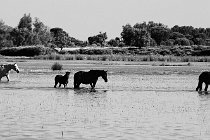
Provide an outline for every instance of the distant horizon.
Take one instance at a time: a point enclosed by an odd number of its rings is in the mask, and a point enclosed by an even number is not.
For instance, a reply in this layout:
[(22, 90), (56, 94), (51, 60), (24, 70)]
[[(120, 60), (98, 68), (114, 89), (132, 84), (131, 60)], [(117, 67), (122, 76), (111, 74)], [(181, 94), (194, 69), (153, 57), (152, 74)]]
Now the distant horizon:
[(51, 28), (57, 27), (61, 28), (69, 34), (70, 36), (80, 40), (85, 41), (91, 36), (97, 35), (100, 32), (106, 32), (109, 40), (116, 37), (120, 37), (120, 33), (122, 32), (122, 26), (129, 24), (133, 26), (134, 24), (152, 21), (156, 23), (162, 23), (170, 28), (176, 25), (181, 26), (192, 26), (195, 28), (210, 28), (210, 21), (207, 16), (210, 14), (210, 9), (208, 6), (210, 5), (210, 1), (206, 0), (196, 1), (184, 0), (175, 0), (177, 1), (169, 0), (132, 0), (128, 1), (124, 0), (77, 0), (78, 1), (70, 0), (43, 0), (45, 1), (37, 0), (20, 0), (16, 1), (10, 0), (0, 2), (2, 6), (0, 10), (0, 18), (4, 21), (6, 25), (13, 27), (17, 27), (20, 19), (25, 14), (30, 14), (33, 20), (36, 17), (40, 19), (45, 25)]

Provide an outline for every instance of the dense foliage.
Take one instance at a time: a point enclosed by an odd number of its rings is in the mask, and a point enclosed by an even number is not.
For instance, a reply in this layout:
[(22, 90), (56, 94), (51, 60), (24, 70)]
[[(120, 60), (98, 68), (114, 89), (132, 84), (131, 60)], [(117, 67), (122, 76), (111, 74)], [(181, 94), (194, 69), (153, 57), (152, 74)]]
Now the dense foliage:
[(58, 48), (71, 47), (77, 45), (82, 46), (85, 42), (81, 41), (69, 36), (67, 32), (60, 28), (51, 28), (51, 29), (48, 27), (42, 22), (37, 18), (34, 19), (34, 22), (32, 19), (30, 15), (31, 14), (24, 14), (24, 15), (20, 20), (17, 26), (18, 27), (13, 28), (9, 26), (5, 25), (5, 24), (2, 19), (1, 21), (0, 19), (0, 48), (11, 47), (27, 46), (34, 45), (43, 45), (47, 47), (60, 47)]
[(129, 24), (123, 26), (123, 29), (121, 33), (122, 38), (124, 43), (129, 46), (143, 47), (148, 46), (164, 45), (168, 46), (179, 45), (187, 46), (192, 45), (209, 45), (210, 32), (210, 28), (195, 28), (191, 26), (180, 26), (176, 25), (170, 29), (165, 25), (161, 23), (155, 23), (151, 21), (147, 23), (146, 22), (140, 23), (135, 24), (133, 27)]
[(30, 46), (18, 47), (14, 47), (4, 48), (0, 50), (0, 54), (2, 55), (9, 56), (26, 56), (30, 57), (34, 56), (43, 55), (54, 53), (55, 53), (55, 50), (54, 50), (50, 48), (38, 45), (36, 46)]
[[(60, 53), (91, 54), (99, 54), (97, 55), (106, 54), (141, 54), (176, 55), (210, 55), (209, 47), (201, 47), (210, 45), (210, 28), (195, 28), (191, 26), (181, 26), (175, 25), (174, 27), (170, 28), (165, 25), (161, 23), (156, 23), (152, 21), (149, 22), (137, 23), (133, 26), (129, 24), (122, 26), (121, 36), (114, 39), (107, 40), (107, 36), (106, 32), (100, 32), (96, 35), (88, 37), (86, 41), (82, 41), (70, 36), (64, 29), (58, 27), (50, 28), (37, 18), (32, 19), (30, 15), (24, 14), (18, 23), (17, 27), (11, 27), (7, 25), (0, 19), (0, 54), (5, 55), (16, 55), (33, 56), (43, 54), (43, 47), (50, 48), (60, 48)], [(80, 47), (81, 49), (73, 51), (69, 51), (67, 52), (61, 50), (64, 48), (69, 48), (72, 47)], [(103, 47), (109, 47), (112, 49), (97, 49), (98, 46)], [(83, 49), (87, 46), (91, 46), (96, 49)], [(113, 50), (112, 47), (117, 47)], [(134, 47), (136, 49), (131, 49)]]
[(105, 33), (101, 33), (101, 31), (99, 34), (94, 36), (88, 37), (88, 41), (90, 45), (94, 44), (98, 44), (102, 46), (106, 45), (105, 44), (105, 40), (107, 39), (106, 31)]

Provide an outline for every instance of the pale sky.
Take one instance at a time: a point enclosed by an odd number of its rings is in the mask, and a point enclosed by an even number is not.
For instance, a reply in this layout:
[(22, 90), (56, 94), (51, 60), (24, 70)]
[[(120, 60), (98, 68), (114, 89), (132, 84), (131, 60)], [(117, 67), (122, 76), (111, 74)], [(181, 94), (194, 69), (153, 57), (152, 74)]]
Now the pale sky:
[(26, 14), (30, 13), (32, 18), (38, 17), (43, 23), (51, 28), (55, 27), (59, 27), (64, 29), (70, 36), (85, 41), (90, 36), (96, 35), (100, 32), (107, 32), (108, 40), (116, 37), (120, 37), (120, 33), (122, 32), (122, 26), (127, 24), (131, 24), (132, 26), (137, 23), (152, 21), (159, 23), (159, 22), (164, 24), (171, 28), (175, 25), (183, 26), (188, 25), (195, 27), (201, 27), (205, 28), (210, 27), (210, 0), (0, 0), (0, 18), (8, 25), (13, 27), (17, 26), (21, 17), (26, 13)]

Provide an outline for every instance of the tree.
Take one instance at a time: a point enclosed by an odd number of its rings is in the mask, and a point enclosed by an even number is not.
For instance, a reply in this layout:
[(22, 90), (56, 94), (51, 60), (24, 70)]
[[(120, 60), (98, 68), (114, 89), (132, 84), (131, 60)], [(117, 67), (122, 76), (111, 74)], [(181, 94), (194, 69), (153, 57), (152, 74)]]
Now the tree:
[(27, 28), (23, 28), (17, 29), (19, 28), (14, 28), (11, 33), (11, 37), (13, 41), (15, 46), (20, 46), (29, 45), (33, 45), (33, 36), (32, 32), (30, 32)]
[(176, 25), (170, 29), (172, 30), (170, 31), (174, 32), (178, 32), (184, 35), (188, 35), (187, 34), (191, 35), (194, 29), (192, 26), (180, 26), (180, 27), (177, 25)]
[(32, 19), (28, 13), (28, 15), (24, 14), (24, 15), (20, 20), (18, 25), (16, 29), (15, 27), (11, 32), (11, 37), (13, 40), (14, 45), (18, 46), (27, 45), (34, 45), (33, 42), (34, 35), (32, 31)]
[(177, 40), (175, 39), (179, 38), (183, 38), (186, 37), (182, 34), (178, 32), (173, 32), (169, 34), (169, 39)]
[(37, 18), (35, 18), (35, 20), (33, 24), (34, 26), (33, 32), (34, 34), (34, 44), (40, 44), (47, 45), (52, 39), (51, 32), (50, 34), (50, 29), (46, 26)]
[(24, 15), (20, 20), (18, 25), (18, 29), (22, 29), (26, 28), (28, 31), (32, 31), (32, 19), (29, 13), (28, 15), (24, 14)]
[(151, 30), (151, 37), (156, 41), (157, 45), (161, 45), (159, 44), (163, 41), (165, 41), (169, 38), (170, 30), (169, 29), (163, 26), (154, 26), (156, 27), (152, 27)]
[(13, 42), (10, 36), (10, 32), (12, 31), (12, 27), (5, 25), (5, 24), (3, 20), (0, 20), (0, 48), (8, 47), (12, 47), (13, 46)]
[(119, 46), (119, 41), (115, 39), (110, 39), (108, 42), (109, 45), (114, 47)]
[(65, 47), (66, 47), (71, 44), (71, 39), (68, 34), (67, 32), (66, 34), (65, 30), (64, 32), (62, 28), (54, 28), (50, 29), (50, 31), (53, 37), (52, 42), (60, 48), (61, 48), (61, 50)]
[(150, 35), (146, 29), (142, 29), (134, 28), (134, 36), (132, 40), (132, 44), (131, 45), (141, 48), (142, 47), (149, 46), (150, 42)]
[(206, 34), (206, 35), (209, 39), (210, 37), (210, 28), (206, 28), (206, 32), (205, 30)]
[(133, 27), (129, 24), (125, 24), (127, 25), (123, 26), (123, 31), (121, 32), (121, 36), (123, 40), (123, 41), (125, 44), (126, 45), (131, 45), (134, 35), (134, 31)]
[(190, 41), (186, 38), (177, 38), (174, 43), (174, 44), (179, 45), (186, 46), (190, 46)]
[(107, 36), (106, 32), (104, 33), (100, 32), (97, 36), (100, 44), (102, 45), (100, 46), (103, 46), (105, 42), (106, 38), (107, 40)]
[(106, 38), (107, 40), (107, 35), (105, 31), (105, 33), (99, 32), (99, 34), (94, 36), (88, 37), (88, 41), (90, 45), (99, 43), (102, 47), (103, 46), (105, 42)]

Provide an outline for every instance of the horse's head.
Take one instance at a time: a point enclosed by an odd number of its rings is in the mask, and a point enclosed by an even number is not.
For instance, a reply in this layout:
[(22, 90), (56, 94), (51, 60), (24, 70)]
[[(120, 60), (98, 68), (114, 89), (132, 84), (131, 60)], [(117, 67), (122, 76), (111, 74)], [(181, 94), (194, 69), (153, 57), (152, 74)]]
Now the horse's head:
[(101, 75), (101, 77), (105, 80), (103, 81), (108, 82), (107, 75), (107, 71), (102, 70)]
[(69, 76), (70, 74), (70, 72), (68, 70), (65, 75)]
[(17, 65), (17, 63), (11, 65), (13, 70), (17, 72), (18, 73), (19, 73), (19, 69)]

